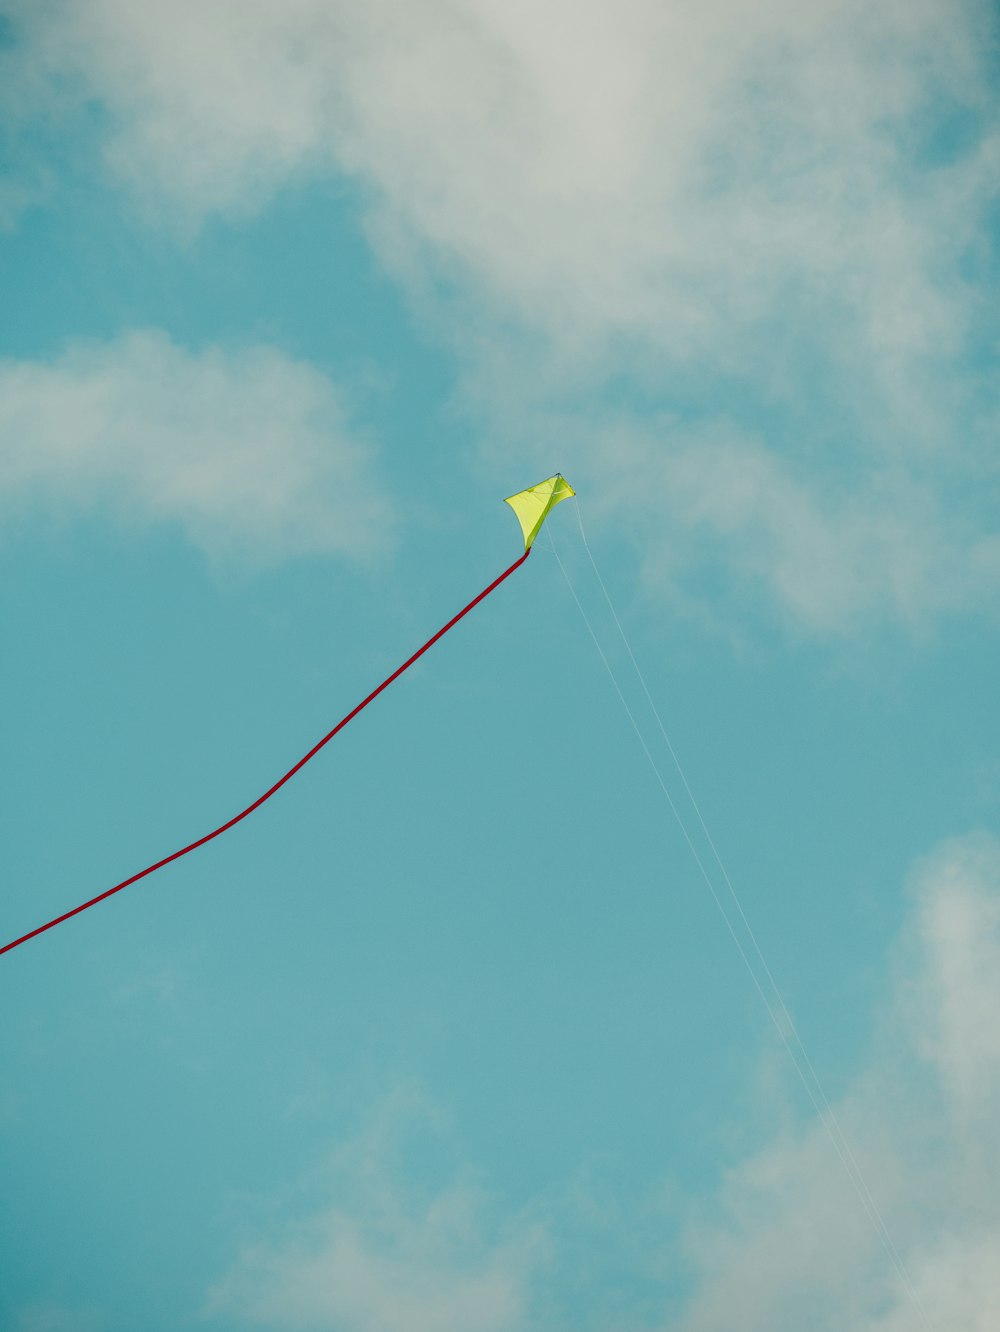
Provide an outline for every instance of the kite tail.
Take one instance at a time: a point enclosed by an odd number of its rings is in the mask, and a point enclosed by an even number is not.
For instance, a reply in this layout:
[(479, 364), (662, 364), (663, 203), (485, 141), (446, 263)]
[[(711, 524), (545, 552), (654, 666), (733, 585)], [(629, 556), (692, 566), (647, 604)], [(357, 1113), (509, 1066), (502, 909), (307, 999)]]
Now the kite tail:
[(1, 947), (0, 954), (8, 952), (38, 935), (82, 912), (216, 838), (236, 825), (266, 802), (351, 721), (462, 619), (524, 563), (530, 553), (530, 545), (521, 556), (462, 609), (341, 720), (290, 769), (266, 791), (242, 811), (214, 830), (83, 903)]

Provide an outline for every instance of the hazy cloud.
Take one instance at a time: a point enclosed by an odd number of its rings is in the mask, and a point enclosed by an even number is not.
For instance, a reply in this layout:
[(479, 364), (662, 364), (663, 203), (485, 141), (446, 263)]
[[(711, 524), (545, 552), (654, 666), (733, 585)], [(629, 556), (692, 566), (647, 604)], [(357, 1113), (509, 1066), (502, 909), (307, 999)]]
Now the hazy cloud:
[(460, 1179), (435, 1193), (406, 1186), (400, 1141), (415, 1131), (428, 1131), (424, 1111), (409, 1097), (391, 1099), (359, 1138), (345, 1145), (334, 1157), (325, 1185), (336, 1202), (267, 1241), (246, 1248), (209, 1296), (207, 1312), (235, 1316), (264, 1327), (360, 1332), (513, 1332), (527, 1325), (528, 1281), (540, 1258), (541, 1234), (532, 1226), (500, 1231), (489, 1220), (488, 1200), (472, 1185)]
[(100, 1314), (67, 1307), (55, 1302), (35, 1303), (19, 1311), (14, 1332), (99, 1332), (108, 1324)]
[(181, 528), (194, 543), (212, 554), (236, 554), (263, 561), (301, 553), (328, 552), (366, 558), (387, 546), (393, 509), (373, 474), (371, 450), (351, 427), (339, 390), (319, 371), (268, 346), (229, 350), (215, 346), (193, 354), (157, 331), (138, 331), (108, 343), (80, 342), (52, 363), (0, 360), (0, 507), (13, 519), (38, 515), (95, 513), (127, 526), (166, 524)]
[[(594, 526), (622, 529), (635, 550), (646, 589), (671, 596), (677, 609), (740, 625), (764, 595), (773, 599), (786, 622), (825, 636), (892, 621), (920, 630), (932, 616), (988, 609), (1000, 584), (1000, 539), (992, 519), (993, 486), (984, 474), (977, 494), (970, 475), (951, 469), (947, 457), (923, 462), (859, 463), (858, 459), (796, 459), (732, 419), (715, 417), (695, 424), (674, 418), (650, 422), (621, 415), (603, 422), (598, 414), (575, 431), (586, 472), (596, 481), (594, 499), (585, 493), (580, 501)], [(717, 589), (705, 605), (688, 584), (693, 568), (715, 580)], [(568, 422), (538, 432), (557, 457)]]

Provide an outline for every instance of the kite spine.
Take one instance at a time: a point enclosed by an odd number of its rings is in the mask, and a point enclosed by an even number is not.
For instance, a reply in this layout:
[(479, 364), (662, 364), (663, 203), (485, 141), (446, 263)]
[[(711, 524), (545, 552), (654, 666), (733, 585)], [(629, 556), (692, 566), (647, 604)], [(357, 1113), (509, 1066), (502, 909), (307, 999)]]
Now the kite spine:
[(214, 830), (83, 903), (1, 947), (1, 955), (90, 908), (165, 866), (204, 845), (235, 826), (266, 802), (347, 725), (445, 635), (450, 630), (524, 563), (530, 553), (530, 546), (522, 555), (462, 609), (344, 717), (272, 786), (242, 811)]

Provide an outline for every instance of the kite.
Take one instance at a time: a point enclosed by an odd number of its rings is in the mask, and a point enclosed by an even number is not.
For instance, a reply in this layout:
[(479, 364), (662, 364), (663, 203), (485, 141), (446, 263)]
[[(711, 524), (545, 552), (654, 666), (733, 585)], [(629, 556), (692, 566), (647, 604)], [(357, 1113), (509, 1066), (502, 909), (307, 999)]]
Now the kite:
[(505, 499), (519, 520), (524, 538), (524, 553), (496, 578), (345, 716), (290, 769), (251, 804), (217, 828), (96, 896), (1, 947), (0, 954), (5, 953), (86, 910), (221, 835), (250, 815), (275, 794), (350, 722), (462, 619), (498, 587), (528, 559), (533, 542), (554, 505), (576, 494), (559, 473), (544, 481)]
[(575, 492), (559, 473), (547, 480), (505, 499), (515, 512), (522, 529), (527, 554), (545, 519), (555, 505), (565, 499), (574, 496)]

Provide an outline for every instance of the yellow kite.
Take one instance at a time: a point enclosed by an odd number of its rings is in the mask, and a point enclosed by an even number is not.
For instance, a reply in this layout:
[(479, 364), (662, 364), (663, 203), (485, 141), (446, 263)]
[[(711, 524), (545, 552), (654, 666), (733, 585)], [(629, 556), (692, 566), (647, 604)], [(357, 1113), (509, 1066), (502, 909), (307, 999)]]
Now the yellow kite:
[(575, 492), (561, 474), (556, 474), (548, 479), (510, 497), (505, 500), (513, 509), (521, 526), (524, 537), (525, 551), (529, 550), (545, 519), (555, 505), (565, 499), (574, 496)]

